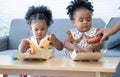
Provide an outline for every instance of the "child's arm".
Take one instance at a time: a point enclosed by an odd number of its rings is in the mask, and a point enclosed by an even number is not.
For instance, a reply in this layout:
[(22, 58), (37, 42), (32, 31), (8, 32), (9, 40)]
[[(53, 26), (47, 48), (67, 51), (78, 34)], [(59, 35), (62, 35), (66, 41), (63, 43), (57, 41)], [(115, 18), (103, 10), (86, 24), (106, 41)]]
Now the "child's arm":
[(18, 49), (20, 50), (18, 51), (24, 53), (29, 47), (29, 43), (25, 40), (27, 39), (23, 39), (19, 45)]
[(73, 39), (70, 31), (68, 29), (67, 34), (67, 36), (64, 42), (64, 47), (70, 51), (73, 51), (74, 49), (78, 52), (84, 52), (84, 50), (83, 50), (78, 47), (76, 46), (78, 45), (73, 44), (72, 41)]
[(114, 25), (112, 29), (113, 30), (111, 34), (113, 35), (114, 34), (119, 31), (120, 31), (120, 21)]
[(63, 45), (61, 41), (53, 34), (51, 34), (49, 40), (49, 42), (50, 40), (52, 44), (56, 49), (61, 50), (63, 49)]
[(96, 52), (101, 51), (99, 50), (103, 48), (103, 43), (101, 42), (99, 43), (97, 43), (92, 46), (89, 47), (85, 49), (85, 52)]
[[(94, 38), (94, 42), (93, 45), (85, 49), (86, 52), (95, 52), (100, 51), (101, 48), (103, 48), (103, 42), (100, 42), (101, 37), (102, 39), (103, 34), (98, 34), (100, 35), (95, 37), (97, 38)], [(99, 30), (101, 29), (97, 29), (97, 33)], [(95, 43), (95, 41), (96, 41), (96, 42)], [(97, 43), (97, 41), (98, 41), (98, 42)], [(92, 42), (91, 41), (91, 43), (92, 43)]]

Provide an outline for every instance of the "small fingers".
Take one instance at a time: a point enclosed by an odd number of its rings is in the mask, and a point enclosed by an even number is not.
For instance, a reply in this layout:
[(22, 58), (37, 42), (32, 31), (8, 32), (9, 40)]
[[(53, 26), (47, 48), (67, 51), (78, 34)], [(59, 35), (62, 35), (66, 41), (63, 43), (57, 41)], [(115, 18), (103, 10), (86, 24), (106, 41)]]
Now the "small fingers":
[(81, 49), (76, 49), (76, 52), (78, 53), (85, 52), (81, 50), (79, 50)]

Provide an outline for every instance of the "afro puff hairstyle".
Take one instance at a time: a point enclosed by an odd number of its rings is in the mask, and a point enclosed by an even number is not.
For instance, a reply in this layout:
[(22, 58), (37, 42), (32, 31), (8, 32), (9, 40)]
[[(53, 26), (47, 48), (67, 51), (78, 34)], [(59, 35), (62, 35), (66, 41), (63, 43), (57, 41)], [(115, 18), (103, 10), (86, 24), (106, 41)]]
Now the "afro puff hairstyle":
[(32, 20), (37, 20), (35, 19), (41, 20), (45, 20), (47, 24), (48, 27), (53, 23), (51, 10), (50, 10), (45, 6), (41, 5), (43, 6), (39, 6), (37, 7), (33, 6), (29, 7), (29, 8), (26, 14), (25, 19), (27, 20), (28, 24), (31, 24)]
[(91, 14), (92, 14), (94, 10), (93, 11), (93, 6), (90, 4), (92, 3), (87, 1), (89, 0), (75, 0), (70, 2), (72, 3), (68, 6), (67, 7), (66, 9), (69, 10), (67, 12), (68, 16), (69, 14), (70, 20), (73, 20), (73, 15), (77, 8), (78, 9), (84, 8), (89, 10)]

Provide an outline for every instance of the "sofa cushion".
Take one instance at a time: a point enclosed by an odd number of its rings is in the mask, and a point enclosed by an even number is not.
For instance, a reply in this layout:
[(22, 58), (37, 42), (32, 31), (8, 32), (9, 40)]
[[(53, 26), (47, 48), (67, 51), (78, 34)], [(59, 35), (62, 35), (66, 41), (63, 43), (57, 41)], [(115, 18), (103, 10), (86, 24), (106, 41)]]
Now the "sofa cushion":
[(115, 47), (111, 49), (107, 49), (105, 55), (105, 57), (120, 57), (120, 45), (119, 45), (115, 46)]
[(2, 50), (6, 50), (7, 49), (8, 41), (8, 36), (0, 36), (0, 52)]
[[(106, 44), (105, 42), (106, 45), (106, 48), (109, 49), (111, 49), (120, 44), (120, 32), (117, 32), (117, 33), (111, 36), (107, 42), (106, 40)], [(107, 25), (107, 28), (111, 28), (112, 27), (119, 21), (120, 21), (120, 17), (113, 17), (115, 18), (111, 18), (111, 19)]]
[(120, 32), (117, 33), (109, 38), (108, 42), (107, 40), (106, 42), (105, 45), (106, 43), (106, 48), (109, 49), (111, 49), (115, 47), (120, 44)]

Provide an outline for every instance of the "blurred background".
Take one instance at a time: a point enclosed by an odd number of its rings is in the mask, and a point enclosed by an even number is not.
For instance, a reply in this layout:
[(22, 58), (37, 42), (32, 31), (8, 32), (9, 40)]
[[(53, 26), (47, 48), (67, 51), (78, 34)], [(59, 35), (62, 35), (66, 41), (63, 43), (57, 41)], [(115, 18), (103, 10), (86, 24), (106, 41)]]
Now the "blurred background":
[[(66, 7), (70, 2), (72, 0), (0, 0), (0, 36), (4, 35), (8, 35), (9, 31), (10, 23), (12, 19), (19, 18), (24, 18), (26, 12), (30, 6), (34, 5), (36, 6), (41, 5), (45, 5), (49, 7), (52, 11), (53, 15), (53, 19), (61, 18), (68, 19), (68, 15), (66, 13)], [(108, 23), (108, 21), (109, 21), (111, 17), (120, 17), (120, 0), (88, 0), (91, 1), (93, 3), (94, 9), (93, 17), (96, 18), (101, 18), (106, 22), (104, 23)]]

